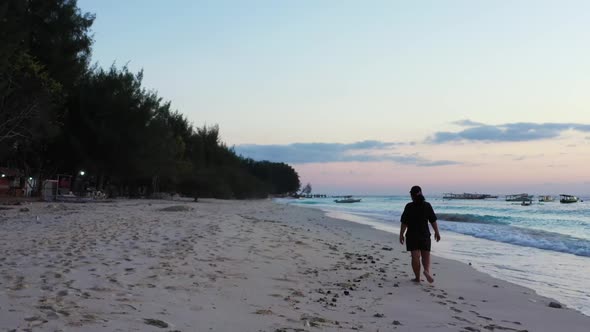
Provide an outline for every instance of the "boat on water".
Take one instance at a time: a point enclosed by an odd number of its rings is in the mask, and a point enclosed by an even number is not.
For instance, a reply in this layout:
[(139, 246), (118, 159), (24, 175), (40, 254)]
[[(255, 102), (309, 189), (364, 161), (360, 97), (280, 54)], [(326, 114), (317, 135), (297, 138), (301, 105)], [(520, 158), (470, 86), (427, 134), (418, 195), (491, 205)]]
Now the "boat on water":
[(534, 196), (526, 193), (523, 193), (519, 194), (506, 195), (504, 200), (511, 202), (517, 202), (528, 201), (532, 201), (532, 200)]
[(523, 206), (528, 206), (532, 205), (532, 200), (523, 200), (521, 204)]
[(499, 196), (495, 196), (488, 194), (468, 193), (457, 194), (453, 193), (444, 193), (443, 195), (443, 199), (459, 199), (470, 200), (481, 199), (496, 198)]
[(352, 197), (351, 195), (346, 195), (348, 196), (344, 196), (340, 199), (337, 199), (333, 201), (336, 203), (354, 203), (361, 202), (361, 199), (357, 199)]
[(575, 203), (579, 201), (579, 198), (575, 196), (566, 194), (560, 194), (560, 203)]
[(540, 195), (538, 199), (539, 202), (554, 202), (556, 198), (550, 195)]

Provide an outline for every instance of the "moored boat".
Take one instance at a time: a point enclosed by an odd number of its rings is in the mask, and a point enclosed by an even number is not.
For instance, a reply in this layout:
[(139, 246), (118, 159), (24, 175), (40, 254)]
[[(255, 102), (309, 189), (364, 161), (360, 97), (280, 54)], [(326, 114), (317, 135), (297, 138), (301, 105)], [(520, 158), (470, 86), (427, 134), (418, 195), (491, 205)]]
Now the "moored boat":
[(488, 194), (468, 193), (457, 194), (453, 193), (444, 193), (443, 195), (443, 199), (455, 199), (470, 200), (483, 199), (492, 198), (496, 198), (499, 196), (495, 196)]
[(553, 196), (549, 195), (540, 195), (538, 199), (539, 202), (554, 202), (555, 200), (555, 198)]
[(573, 195), (564, 194), (560, 194), (560, 203), (575, 203), (579, 201), (579, 198)]
[(342, 199), (337, 199), (333, 201), (336, 203), (356, 203), (361, 201), (361, 199), (356, 199), (349, 195), (345, 196), (344, 195)]
[(515, 202), (530, 201), (532, 200), (534, 196), (526, 193), (520, 193), (522, 194), (518, 194), (506, 195), (506, 201)]

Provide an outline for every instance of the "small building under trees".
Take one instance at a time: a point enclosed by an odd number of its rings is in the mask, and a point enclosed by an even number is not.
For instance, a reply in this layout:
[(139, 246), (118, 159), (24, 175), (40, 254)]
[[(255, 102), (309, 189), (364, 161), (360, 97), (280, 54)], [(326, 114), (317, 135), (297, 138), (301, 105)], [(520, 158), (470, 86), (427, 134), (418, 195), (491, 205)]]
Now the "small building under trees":
[(13, 196), (20, 197), (24, 195), (23, 186), (23, 176), (21, 171), (17, 169), (10, 168), (0, 167), (0, 197), (5, 196)]

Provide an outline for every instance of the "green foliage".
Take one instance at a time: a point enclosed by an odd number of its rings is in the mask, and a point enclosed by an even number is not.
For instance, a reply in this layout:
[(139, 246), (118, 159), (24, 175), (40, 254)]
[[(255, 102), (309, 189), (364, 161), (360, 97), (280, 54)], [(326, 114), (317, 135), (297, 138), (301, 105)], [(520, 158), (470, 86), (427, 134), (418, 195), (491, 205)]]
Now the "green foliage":
[(4, 163), (26, 169), (36, 169), (36, 173), (41, 173), (48, 163), (49, 143), (58, 133), (66, 110), (63, 105), (69, 92), (86, 73), (92, 40), (89, 30), (94, 18), (91, 14), (82, 14), (76, 5), (76, 0), (5, 0), (0, 3), (0, 123), (9, 124), (0, 130), (0, 135), (4, 140), (0, 145), (0, 158), (4, 159)]
[[(148, 148), (156, 145), (156, 137), (153, 136), (161, 125), (158, 117), (153, 114), (160, 106), (160, 101), (156, 95), (142, 90), (141, 85), (142, 74), (133, 74), (126, 68), (119, 70), (112, 66), (108, 71), (101, 69), (94, 70), (80, 82), (78, 93), (70, 99), (69, 111), (65, 120), (62, 143), (73, 158), (69, 163), (75, 163), (77, 168), (83, 168), (95, 174), (108, 175), (120, 178), (131, 176), (150, 176), (137, 170), (145, 170), (140, 165), (145, 157), (152, 157)], [(152, 167), (159, 167), (159, 160), (149, 160), (153, 162), (148, 164)], [(162, 137), (164, 142), (170, 137)]]
[(55, 137), (59, 129), (59, 117), (54, 106), (55, 101), (59, 99), (61, 87), (43, 71), (43, 67), (28, 54), (16, 50), (9, 58), (9, 62), (2, 61), (3, 66), (0, 70), (0, 159), (12, 161), (12, 164), (19, 164), (26, 170), (37, 168), (44, 162), (39, 152), (43, 150), (48, 139)]
[(26, 24), (21, 31), (25, 33), (26, 43), (31, 55), (46, 66), (47, 70), (53, 78), (63, 86), (66, 93), (75, 86), (78, 81), (86, 74), (91, 53), (91, 47), (93, 40), (90, 32), (95, 16), (88, 13), (82, 13), (78, 7), (76, 0), (26, 0), (27, 6)]
[(33, 138), (35, 130), (35, 125), (41, 125), (41, 119), (50, 117), (49, 113), (52, 107), (52, 100), (60, 91), (60, 86), (47, 75), (42, 66), (29, 55), (23, 52), (16, 52), (8, 57), (9, 62), (4, 62), (0, 72), (0, 143), (10, 145), (18, 138), (21, 144)]
[(264, 182), (271, 184), (269, 191), (272, 194), (296, 193), (300, 186), (299, 177), (292, 167), (284, 163), (277, 163), (266, 161), (258, 162), (248, 158), (249, 159), (242, 159), (241, 162), (244, 168), (248, 170), (248, 172)]
[(10, 163), (31, 172), (49, 177), (59, 173), (76, 174), (83, 168), (86, 172), (86, 179), (98, 188), (116, 195), (147, 195), (153, 192), (177, 192), (197, 197), (236, 198), (257, 198), (297, 191), (300, 185), (298, 176), (294, 169), (283, 163), (260, 162), (240, 157), (220, 140), (218, 125), (195, 127), (180, 113), (172, 110), (170, 102), (164, 102), (156, 93), (143, 87), (143, 72), (133, 73), (126, 67), (90, 68), (88, 64), (92, 42), (90, 30), (95, 16), (78, 10), (75, 0), (8, 0), (0, 4), (0, 164)]
[(301, 194), (311, 194), (312, 190), (312, 187), (310, 183), (307, 183), (303, 188), (300, 193)]

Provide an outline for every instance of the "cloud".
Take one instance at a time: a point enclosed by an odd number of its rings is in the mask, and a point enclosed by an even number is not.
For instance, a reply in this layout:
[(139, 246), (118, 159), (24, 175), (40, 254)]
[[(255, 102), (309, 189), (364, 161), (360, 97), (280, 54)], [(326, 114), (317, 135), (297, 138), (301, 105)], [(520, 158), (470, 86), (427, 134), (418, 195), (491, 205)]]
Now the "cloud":
[(401, 164), (407, 164), (425, 167), (452, 165), (461, 163), (448, 160), (433, 161), (423, 158), (416, 154), (402, 154), (391, 152), (395, 147), (401, 145), (408, 145), (405, 143), (400, 143), (373, 141), (362, 141), (348, 144), (338, 143), (294, 143), (286, 145), (258, 145), (254, 144), (238, 145), (234, 147), (235, 151), (240, 155), (257, 160), (267, 160), (277, 162), (283, 162), (295, 164), (314, 163), (341, 162), (366, 162), (389, 161)]
[(468, 119), (463, 119), (465, 120), (461, 120), (453, 122), (455, 124), (460, 126), (469, 127), (480, 126), (485, 124), (479, 122), (475, 122)]
[(515, 161), (520, 161), (530, 159), (538, 158), (542, 158), (546, 155), (542, 154), (526, 155), (524, 155), (505, 154), (502, 156), (508, 157)]
[(453, 123), (465, 128), (462, 130), (454, 132), (438, 132), (426, 140), (430, 143), (443, 143), (457, 141), (472, 141), (495, 142), (516, 142), (540, 140), (554, 138), (560, 136), (564, 131), (571, 130), (582, 132), (590, 132), (590, 125), (586, 124), (564, 123), (529, 123), (523, 122), (498, 125), (488, 125), (468, 120), (461, 120)]
[(440, 160), (438, 161), (426, 161), (420, 162), (416, 164), (417, 166), (426, 167), (446, 166), (450, 165), (454, 165), (463, 164), (461, 163), (456, 161), (446, 160)]
[(256, 160), (280, 161), (292, 163), (335, 162), (350, 161), (370, 161), (380, 158), (377, 156), (371, 155), (370, 152), (393, 148), (398, 143), (392, 143), (376, 141), (361, 141), (349, 144), (337, 143), (294, 143), (286, 145), (257, 145), (253, 144), (239, 145), (235, 147), (237, 153)]
[(410, 154), (408, 155), (389, 155), (384, 157), (383, 161), (392, 161), (401, 164), (409, 165), (413, 165), (421, 167), (430, 167), (443, 166), (463, 164), (460, 162), (448, 160), (436, 160), (434, 161), (426, 159), (422, 157), (417, 154)]

